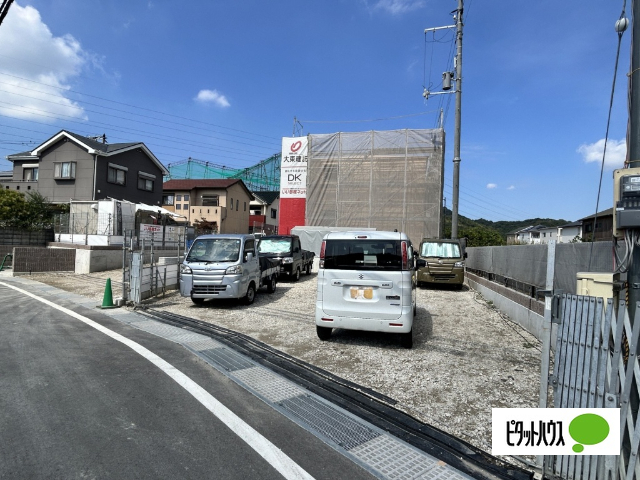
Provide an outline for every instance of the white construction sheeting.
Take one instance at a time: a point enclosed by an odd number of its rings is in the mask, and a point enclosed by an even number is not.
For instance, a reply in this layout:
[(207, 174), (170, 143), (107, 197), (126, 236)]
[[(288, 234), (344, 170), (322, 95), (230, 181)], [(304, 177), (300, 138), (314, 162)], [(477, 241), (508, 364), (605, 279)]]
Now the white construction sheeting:
[(349, 227), (356, 229), (367, 227), (385, 231), (396, 230), (406, 232), (414, 244), (418, 244), (423, 237), (441, 237), (444, 163), (444, 129), (427, 130), (406, 130), (361, 132), (309, 135), (309, 153), (307, 178), (306, 226)]

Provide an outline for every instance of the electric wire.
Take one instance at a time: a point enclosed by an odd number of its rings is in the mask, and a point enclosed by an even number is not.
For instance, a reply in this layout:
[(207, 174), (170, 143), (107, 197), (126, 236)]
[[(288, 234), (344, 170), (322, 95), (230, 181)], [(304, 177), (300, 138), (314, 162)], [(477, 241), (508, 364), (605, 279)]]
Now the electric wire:
[[(273, 137), (224, 126), (207, 122), (160, 111), (113, 100), (67, 88), (40, 82), (15, 75), (9, 74), (4, 72), (0, 72), (0, 75), (2, 75), (37, 84), (60, 90), (66, 93), (69, 92), (80, 95), (101, 100), (107, 102), (125, 106), (136, 109), (158, 114), (169, 117), (176, 118), (215, 127), (247, 134), (250, 135), (273, 139)], [(0, 54), (0, 56), (4, 56), (10, 58), (15, 58), (4, 55)]]
[(301, 120), (299, 121), (307, 123), (324, 124), (352, 123), (361, 123), (381, 121), (391, 120), (405, 118), (420, 116), (435, 112), (433, 111), (425, 111), (427, 112), (422, 112), (411, 114), (402, 115), (383, 118), (379, 118), (359, 120)]
[[(77, 100), (73, 101), (79, 104), (89, 105), (130, 115), (169, 123), (168, 126), (145, 122), (137, 122), (181, 132), (190, 133), (198, 135), (197, 133), (190, 132), (186, 132), (182, 130), (175, 129), (174, 125), (183, 126), (189, 128), (193, 128), (207, 132), (210, 132), (203, 128), (177, 122), (170, 123), (166, 120), (151, 116), (114, 108), (94, 103)], [(116, 118), (132, 120), (128, 118), (109, 114), (93, 110), (89, 110), (83, 107), (45, 100), (41, 98), (18, 93), (0, 89), (1, 92), (36, 100), (43, 102), (61, 106), (67, 108), (76, 108), (80, 110)], [(28, 90), (50, 96), (54, 96), (53, 94), (39, 90), (33, 89), (26, 87), (19, 87), (23, 90)], [(268, 142), (260, 140), (254, 140), (267, 144), (277, 144), (278, 142), (272, 138), (272, 142)], [(231, 137), (242, 138), (246, 138), (245, 136), (230, 134), (225, 134)], [(0, 81), (0, 84), (15, 86), (9, 83)]]
[[(593, 245), (595, 241), (597, 220), (602, 183), (605, 161), (607, 145), (609, 134), (610, 124), (613, 105), (619, 60), (622, 38), (624, 31), (617, 32), (618, 36), (617, 51), (616, 51), (614, 71), (610, 99), (603, 152), (596, 204), (591, 241), (588, 264), (588, 272), (590, 270), (593, 254)], [(626, 0), (624, 0), (620, 19), (624, 18), (626, 7)]]

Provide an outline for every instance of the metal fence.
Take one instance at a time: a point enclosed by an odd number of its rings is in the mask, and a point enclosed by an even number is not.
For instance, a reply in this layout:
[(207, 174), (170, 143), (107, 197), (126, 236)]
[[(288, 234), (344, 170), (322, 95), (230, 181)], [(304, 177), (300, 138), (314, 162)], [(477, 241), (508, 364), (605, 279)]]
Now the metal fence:
[[(125, 239), (123, 247), (122, 297), (125, 301), (131, 301), (137, 307), (144, 299), (166, 293), (167, 289), (176, 288), (179, 283), (179, 264), (186, 247), (186, 237), (184, 233), (178, 235), (172, 247), (153, 240), (153, 235), (148, 239), (137, 237), (134, 231), (127, 231), (125, 235)], [(163, 256), (156, 259), (159, 253)]]
[(107, 235), (114, 235), (118, 236), (123, 235), (123, 231), (135, 229), (135, 216), (126, 214), (116, 215), (109, 213), (99, 213), (96, 211), (88, 212), (61, 214), (54, 217), (54, 233), (59, 234)]
[[(544, 289), (546, 278), (548, 245), (522, 245), (467, 248), (468, 257), (465, 263), (469, 271), (535, 297), (538, 296), (538, 290)], [(556, 244), (554, 283), (554, 287), (566, 293), (576, 294), (576, 273), (581, 272), (613, 272), (613, 242), (596, 242), (594, 243), (562, 243)]]
[(562, 298), (562, 306), (560, 310), (555, 362), (551, 382), (554, 394), (554, 408), (621, 408), (620, 438), (621, 455), (609, 457), (599, 456), (544, 456), (543, 470), (546, 478), (560, 478), (564, 480), (640, 479), (640, 463), (638, 459), (638, 449), (640, 438), (640, 422), (638, 418), (638, 405), (640, 377), (640, 368), (637, 356), (638, 339), (640, 332), (640, 321), (634, 322), (633, 327), (624, 300), (616, 307), (612, 299), (608, 299), (605, 310), (603, 299), (599, 298), (564, 294)]

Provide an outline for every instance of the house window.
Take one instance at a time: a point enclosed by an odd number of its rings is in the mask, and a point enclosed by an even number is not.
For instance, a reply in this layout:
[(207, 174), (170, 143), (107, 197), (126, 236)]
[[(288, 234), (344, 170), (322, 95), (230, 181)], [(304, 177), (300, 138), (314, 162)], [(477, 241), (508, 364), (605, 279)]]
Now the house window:
[(276, 219), (277, 217), (277, 209), (275, 209), (271, 208), (271, 217), (272, 219)]
[(244, 203), (244, 211), (248, 210), (247, 209), (247, 205), (245, 201)]
[(189, 206), (189, 204), (184, 204), (183, 207), (184, 210), (188, 210)]
[(236, 211), (239, 211), (239, 200), (236, 200)]
[(107, 181), (114, 184), (125, 185), (126, 183), (126, 175), (127, 169), (113, 164), (108, 164), (108, 172)]
[(163, 205), (174, 205), (174, 200), (175, 196), (172, 194), (165, 194), (167, 195), (163, 195), (162, 202)]
[(219, 206), (219, 199), (218, 195), (208, 195), (206, 196), (202, 196), (202, 206)]
[(26, 181), (37, 181), (38, 179), (38, 168), (24, 168), (23, 171), (23, 180)]
[(154, 185), (156, 176), (145, 172), (139, 171), (138, 174), (138, 189), (148, 191), (154, 191)]
[(181, 204), (176, 204), (175, 208), (177, 209), (175, 210), (180, 210), (181, 208)]
[(233, 210), (233, 205), (234, 203), (232, 197), (230, 200), (230, 209)]
[(176, 201), (182, 201), (182, 195), (176, 195)]
[(76, 162), (54, 162), (54, 179), (75, 179), (76, 169)]
[(190, 197), (189, 199), (190, 195), (189, 194), (185, 194), (183, 200), (185, 201), (189, 201)]
[(153, 180), (140, 176), (138, 179), (138, 189), (148, 191), (153, 191), (154, 189), (154, 180)]

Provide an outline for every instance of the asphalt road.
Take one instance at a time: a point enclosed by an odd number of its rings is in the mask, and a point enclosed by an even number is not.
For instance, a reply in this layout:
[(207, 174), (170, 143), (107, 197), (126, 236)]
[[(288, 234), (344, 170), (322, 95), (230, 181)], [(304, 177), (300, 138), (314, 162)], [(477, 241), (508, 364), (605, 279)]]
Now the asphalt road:
[(348, 459), (177, 344), (125, 325), (102, 314), (56, 298), (56, 304), (69, 310), (63, 311), (0, 283), (0, 478), (214, 478), (219, 479), (328, 478), (373, 479), (370, 473)]

